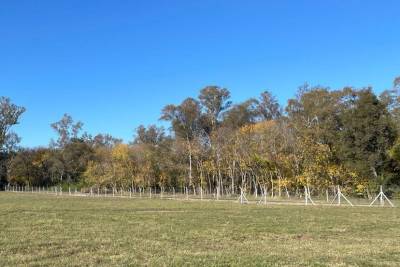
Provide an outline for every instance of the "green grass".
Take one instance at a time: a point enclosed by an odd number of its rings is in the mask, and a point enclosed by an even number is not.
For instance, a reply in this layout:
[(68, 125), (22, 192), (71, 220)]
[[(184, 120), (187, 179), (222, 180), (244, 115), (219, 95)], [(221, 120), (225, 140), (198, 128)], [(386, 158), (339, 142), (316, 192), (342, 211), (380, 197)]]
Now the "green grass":
[(109, 266), (113, 265), (132, 266), (326, 266), (398, 266), (400, 262), (400, 210), (396, 208), (276, 206), (239, 205), (238, 203), (136, 199), (65, 197), (34, 194), (15, 194), (2, 192), (0, 196), (0, 266)]

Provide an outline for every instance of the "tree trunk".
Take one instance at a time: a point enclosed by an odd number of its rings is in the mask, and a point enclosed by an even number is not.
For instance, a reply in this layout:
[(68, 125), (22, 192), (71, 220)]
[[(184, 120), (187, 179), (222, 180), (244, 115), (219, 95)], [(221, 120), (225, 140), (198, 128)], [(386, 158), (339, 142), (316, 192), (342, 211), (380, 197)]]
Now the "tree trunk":
[(235, 162), (234, 160), (232, 164), (231, 179), (231, 194), (234, 194), (235, 190), (235, 185), (234, 181), (235, 171), (234, 172), (235, 168)]
[(189, 156), (189, 184), (188, 184), (189, 186), (192, 185), (192, 153), (191, 144), (189, 138), (187, 137), (188, 148)]

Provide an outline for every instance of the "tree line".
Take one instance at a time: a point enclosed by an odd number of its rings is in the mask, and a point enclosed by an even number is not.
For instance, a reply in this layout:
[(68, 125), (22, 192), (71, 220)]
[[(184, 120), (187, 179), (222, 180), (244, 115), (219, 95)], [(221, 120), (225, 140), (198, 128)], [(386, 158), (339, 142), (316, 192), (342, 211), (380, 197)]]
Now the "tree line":
[(157, 190), (186, 189), (193, 193), (206, 192), (216, 194), (236, 194), (242, 190), (251, 193), (258, 193), (267, 188), (271, 195), (299, 194), (304, 186), (308, 186), (315, 194), (338, 185), (351, 194), (368, 197), (375, 193), (379, 185), (383, 185), (391, 195), (400, 195), (400, 78), (395, 78), (392, 88), (376, 95), (370, 87), (358, 89), (350, 87), (337, 90), (319, 86), (312, 87), (306, 84), (300, 87), (294, 97), (289, 99), (285, 107), (280, 106), (276, 98), (268, 91), (262, 92), (259, 96), (240, 103), (232, 103), (229, 90), (218, 86), (208, 86), (201, 90), (197, 98), (186, 98), (179, 105), (168, 104), (162, 109), (160, 119), (170, 123), (172, 131), (166, 131), (157, 125), (139, 126), (132, 141), (128, 144), (108, 134), (91, 135), (83, 131), (83, 123), (74, 121), (67, 113), (51, 126), (57, 134), (57, 140), (51, 140), (49, 146), (36, 148), (18, 148), (19, 137), (10, 130), (18, 121), (25, 109), (14, 104), (6, 97), (0, 97), (0, 181), (2, 189), (6, 185), (33, 186), (72, 185), (84, 188), (107, 188), (111, 189), (150, 188)]

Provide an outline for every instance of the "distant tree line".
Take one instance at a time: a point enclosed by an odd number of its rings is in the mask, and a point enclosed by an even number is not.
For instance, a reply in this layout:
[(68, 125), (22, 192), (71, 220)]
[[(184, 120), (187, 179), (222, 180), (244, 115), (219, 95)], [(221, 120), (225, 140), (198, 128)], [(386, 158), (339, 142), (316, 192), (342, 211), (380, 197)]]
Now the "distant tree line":
[(240, 103), (231, 103), (228, 89), (215, 86), (209, 86), (201, 90), (197, 98), (187, 98), (177, 105), (166, 105), (162, 110), (160, 119), (171, 123), (170, 135), (162, 128), (155, 125), (137, 127), (133, 142), (127, 144), (108, 134), (90, 135), (81, 131), (84, 123), (76, 122), (66, 113), (59, 122), (51, 124), (58, 138), (51, 141), (49, 147), (33, 148), (21, 148), (17, 146), (19, 139), (11, 130), (25, 110), (4, 97), (0, 98), (0, 180), (2, 189), (6, 185), (48, 186), (66, 184), (89, 188), (154, 188), (160, 190), (168, 190), (172, 188), (186, 188), (195, 194), (202, 190), (217, 194), (233, 194), (242, 189), (254, 193), (266, 188), (274, 195), (280, 196), (289, 192), (298, 193), (307, 185), (315, 192), (324, 192), (328, 188), (338, 185), (349, 192), (370, 198), (379, 185), (384, 185), (391, 194), (400, 195), (400, 77), (394, 80), (393, 87), (377, 96), (370, 87), (358, 89), (347, 87), (340, 90), (331, 90), (325, 87), (304, 85), (299, 88), (295, 98), (289, 99), (285, 108), (281, 107), (275, 97), (265, 90), (258, 98), (252, 98)]

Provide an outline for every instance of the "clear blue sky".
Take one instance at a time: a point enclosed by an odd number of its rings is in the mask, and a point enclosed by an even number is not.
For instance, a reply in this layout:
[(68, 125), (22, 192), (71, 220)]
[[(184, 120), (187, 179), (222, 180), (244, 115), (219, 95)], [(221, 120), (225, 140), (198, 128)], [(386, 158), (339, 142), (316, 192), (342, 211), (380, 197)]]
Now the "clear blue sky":
[(27, 111), (15, 131), (23, 138), (22, 145), (27, 146), (47, 145), (54, 135), (48, 124), (59, 119), (66, 112), (85, 123), (85, 129), (90, 133), (108, 133), (130, 140), (136, 127), (140, 124), (158, 123), (160, 111), (165, 104), (177, 103), (189, 96), (197, 96), (198, 90), (207, 85), (218, 85), (229, 88), (235, 102), (256, 96), (264, 89), (269, 89), (277, 96), (282, 104), (295, 93), (297, 87), (305, 82), (339, 88), (349, 85), (358, 87), (371, 85), (378, 92), (391, 86), (393, 78), (400, 74), (400, 0), (391, 0), (285, 1), (186, 0), (144, 1), (111, 1), (40, 0), (34, 1), (2, 0), (0, 7), (0, 95), (11, 97), (14, 103), (27, 107)]

